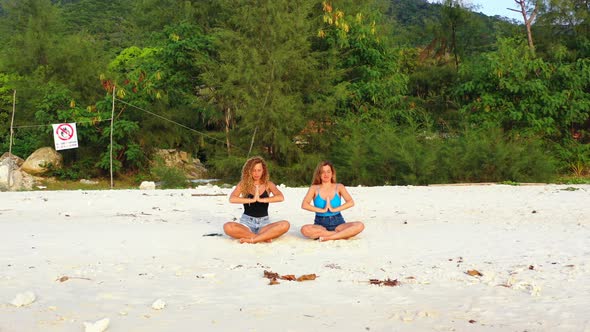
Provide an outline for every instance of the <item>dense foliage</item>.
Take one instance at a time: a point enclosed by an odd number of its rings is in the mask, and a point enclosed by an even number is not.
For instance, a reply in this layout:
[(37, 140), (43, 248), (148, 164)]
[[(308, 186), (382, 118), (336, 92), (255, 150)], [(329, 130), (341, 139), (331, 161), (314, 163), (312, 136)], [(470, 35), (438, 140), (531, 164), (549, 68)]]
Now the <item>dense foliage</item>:
[[(494, 181), (550, 181), (559, 175), (587, 176), (590, 165), (590, 13), (588, 1), (536, 0), (542, 5), (528, 35), (524, 23), (476, 13), (458, 0), (446, 0), (434, 5), (424, 0), (298, 0), (157, 0), (67, 0), (0, 0), (0, 152), (8, 151), (13, 99), (16, 90), (15, 125), (12, 152), (24, 158), (41, 146), (52, 145), (51, 123), (77, 122), (80, 148), (63, 151), (66, 169), (54, 171), (68, 178), (108, 175), (110, 165), (111, 114), (114, 110), (113, 144), (115, 173), (160, 178), (174, 188), (184, 175), (151, 162), (153, 151), (161, 147), (185, 150), (202, 159), (215, 177), (234, 182), (246, 157), (256, 155), (267, 157), (276, 181), (292, 185), (308, 183), (315, 164), (323, 158), (335, 161), (341, 182), (370, 185)], [(534, 37), (534, 49), (526, 40)]]

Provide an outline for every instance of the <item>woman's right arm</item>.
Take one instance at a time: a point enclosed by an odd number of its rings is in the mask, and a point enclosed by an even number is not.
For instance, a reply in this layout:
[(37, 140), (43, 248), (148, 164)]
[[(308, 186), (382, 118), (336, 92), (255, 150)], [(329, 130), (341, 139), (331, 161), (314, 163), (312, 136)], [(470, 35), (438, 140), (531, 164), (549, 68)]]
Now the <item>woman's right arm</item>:
[(327, 207), (323, 209), (311, 205), (311, 201), (313, 200), (315, 193), (315, 191), (314, 186), (311, 186), (305, 196), (302, 203), (301, 208), (312, 212), (317, 212), (322, 213), (327, 212)]
[(257, 200), (255, 198), (251, 198), (241, 197), (241, 181), (235, 188), (230, 195), (229, 199), (230, 203), (244, 204), (249, 203), (253, 203)]

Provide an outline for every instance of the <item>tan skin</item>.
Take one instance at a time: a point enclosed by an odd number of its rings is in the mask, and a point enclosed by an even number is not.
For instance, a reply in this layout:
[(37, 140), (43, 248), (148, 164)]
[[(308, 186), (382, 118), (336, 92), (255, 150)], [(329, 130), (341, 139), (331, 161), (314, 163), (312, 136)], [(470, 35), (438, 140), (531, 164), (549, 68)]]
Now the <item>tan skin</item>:
[[(328, 164), (321, 168), (321, 184), (317, 185), (312, 185), (309, 189), (304, 198), (301, 207), (306, 210), (313, 212), (323, 213), (328, 211), (335, 212), (339, 212), (345, 210), (354, 206), (354, 201), (344, 185), (332, 182), (332, 170)], [(321, 241), (348, 239), (358, 234), (364, 230), (364, 224), (358, 220), (353, 222), (347, 222), (336, 227), (335, 231), (329, 231), (323, 226), (311, 224), (305, 225), (301, 228), (301, 233), (305, 236), (312, 239), (318, 239)], [(345, 203), (338, 207), (334, 208), (330, 207), (330, 202), (334, 197), (337, 186), (339, 195), (344, 199)], [(327, 201), (326, 207), (322, 209), (314, 206), (312, 203), (318, 189), (320, 196)]]
[[(251, 175), (256, 187), (254, 192), (252, 192), (253, 198), (241, 197), (242, 183), (240, 182), (232, 192), (229, 199), (230, 203), (241, 204), (245, 204), (257, 202), (266, 203), (282, 202), (285, 199), (282, 193), (273, 182), (267, 181), (265, 185), (260, 182), (263, 172), (263, 165), (259, 163), (252, 168)], [(224, 230), (226, 234), (234, 238), (239, 239), (240, 243), (250, 243), (269, 242), (285, 233), (289, 230), (290, 226), (289, 222), (285, 220), (281, 220), (262, 227), (256, 235), (246, 226), (236, 222), (228, 222), (224, 224)], [(259, 198), (264, 191), (268, 191), (270, 197), (266, 198)]]

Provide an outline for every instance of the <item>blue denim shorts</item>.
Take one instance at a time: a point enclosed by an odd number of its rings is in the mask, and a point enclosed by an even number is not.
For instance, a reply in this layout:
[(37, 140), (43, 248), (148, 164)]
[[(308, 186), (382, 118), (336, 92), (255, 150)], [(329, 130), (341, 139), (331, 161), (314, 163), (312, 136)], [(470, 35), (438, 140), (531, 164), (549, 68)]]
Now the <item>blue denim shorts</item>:
[(240, 224), (244, 225), (250, 229), (254, 234), (258, 234), (261, 228), (271, 223), (270, 222), (269, 216), (259, 217), (254, 217), (244, 214), (240, 217)]
[(317, 216), (316, 214), (314, 221), (314, 225), (318, 225), (322, 226), (328, 230), (329, 231), (334, 231), (336, 227), (340, 225), (345, 223), (345, 221), (340, 213), (337, 214), (332, 216)]

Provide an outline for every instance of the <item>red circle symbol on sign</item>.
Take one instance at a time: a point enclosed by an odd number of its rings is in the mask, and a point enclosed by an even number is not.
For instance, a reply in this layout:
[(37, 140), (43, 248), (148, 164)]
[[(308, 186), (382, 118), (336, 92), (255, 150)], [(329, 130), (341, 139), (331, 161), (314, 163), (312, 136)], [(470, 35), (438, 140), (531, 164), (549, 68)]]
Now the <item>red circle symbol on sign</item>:
[(70, 140), (73, 136), (74, 134), (74, 130), (72, 126), (68, 124), (60, 124), (57, 128), (56, 130), (56, 134), (58, 138), (64, 141)]

